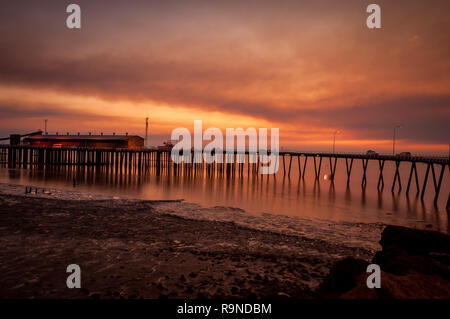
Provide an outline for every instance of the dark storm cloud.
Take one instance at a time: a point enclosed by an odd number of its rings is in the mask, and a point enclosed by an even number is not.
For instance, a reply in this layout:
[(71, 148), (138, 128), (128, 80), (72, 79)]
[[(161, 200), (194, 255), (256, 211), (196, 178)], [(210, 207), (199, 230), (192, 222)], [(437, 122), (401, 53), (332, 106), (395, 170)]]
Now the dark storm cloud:
[[(14, 102), (0, 101), (0, 118), (3, 120), (12, 120), (16, 122), (20, 121), (22, 119), (31, 119), (36, 118), (40, 120), (44, 118), (69, 118), (74, 121), (80, 120), (105, 121), (117, 119), (117, 116), (110, 116), (102, 114), (96, 114), (88, 111), (74, 110), (63, 108), (59, 105), (44, 104), (38, 103)], [(123, 120), (130, 119), (134, 119), (131, 117), (122, 117)]]

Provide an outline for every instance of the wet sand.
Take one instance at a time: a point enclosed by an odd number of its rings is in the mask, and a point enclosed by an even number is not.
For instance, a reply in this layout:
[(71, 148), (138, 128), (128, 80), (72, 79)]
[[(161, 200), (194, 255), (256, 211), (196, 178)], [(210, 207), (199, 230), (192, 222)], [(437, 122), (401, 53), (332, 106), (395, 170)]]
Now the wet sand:
[[(242, 226), (233, 222), (193, 219), (167, 214), (158, 209), (159, 202), (124, 199), (86, 200), (74, 200), (42, 198), (31, 195), (8, 194), (0, 190), (0, 244), (2, 248), (0, 255), (0, 297), (5, 298), (223, 298), (238, 297), (315, 298), (317, 289), (340, 256), (357, 256), (365, 261), (373, 258), (373, 251), (300, 235), (285, 234)], [(78, 264), (81, 268), (81, 289), (67, 289), (66, 284), (66, 267), (70, 264)]]

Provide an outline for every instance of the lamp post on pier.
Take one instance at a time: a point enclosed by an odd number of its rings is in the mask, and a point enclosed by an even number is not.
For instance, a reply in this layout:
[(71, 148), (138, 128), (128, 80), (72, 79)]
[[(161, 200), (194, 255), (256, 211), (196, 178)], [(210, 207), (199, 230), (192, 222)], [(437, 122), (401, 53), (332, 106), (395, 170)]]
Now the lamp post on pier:
[(393, 131), (393, 155), (395, 155), (396, 138), (396, 134), (397, 130), (398, 129), (402, 128), (402, 125), (395, 125)]
[(342, 133), (338, 130), (336, 130), (333, 134), (333, 154), (335, 154), (335, 149), (336, 135)]

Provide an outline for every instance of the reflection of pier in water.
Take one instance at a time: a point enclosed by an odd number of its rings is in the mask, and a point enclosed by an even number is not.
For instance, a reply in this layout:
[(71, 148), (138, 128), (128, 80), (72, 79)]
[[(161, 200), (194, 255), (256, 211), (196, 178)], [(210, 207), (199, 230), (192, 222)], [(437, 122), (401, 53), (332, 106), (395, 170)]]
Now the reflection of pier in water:
[[(124, 180), (120, 176), (125, 175), (139, 179), (149, 171), (153, 171), (158, 175), (165, 172), (172, 174), (189, 176), (204, 173), (208, 176), (243, 176), (245, 167), (248, 175), (259, 175), (260, 163), (260, 156), (254, 153), (242, 152), (236, 152), (231, 155), (223, 153), (224, 163), (205, 163), (201, 152), (194, 152), (178, 155), (190, 158), (190, 163), (183, 162), (179, 164), (172, 162), (170, 150), (155, 150), (145, 149), (139, 150), (117, 149), (69, 148), (59, 148), (1, 145), (0, 150), (0, 162), (11, 168), (60, 167), (64, 166), (79, 167), (94, 167), (97, 172), (113, 173), (109, 178), (120, 181)], [(434, 187), (434, 203), (436, 204), (439, 196), (446, 167), (450, 167), (448, 158), (442, 158), (369, 154), (340, 154), (293, 152), (280, 152), (279, 156), (282, 167), (283, 176), (290, 178), (293, 162), (297, 161), (299, 178), (303, 179), (306, 173), (308, 160), (313, 160), (314, 174), (315, 180), (319, 181), (322, 168), (322, 161), (328, 159), (329, 163), (329, 173), (328, 178), (333, 186), (338, 159), (345, 160), (347, 186), (350, 182), (354, 160), (360, 160), (362, 164), (362, 177), (361, 184), (364, 193), (367, 185), (367, 169), (369, 161), (377, 161), (379, 170), (377, 188), (379, 192), (383, 190), (385, 182), (384, 168), (387, 161), (395, 163), (395, 169), (393, 181), (391, 188), (392, 194), (397, 189), (399, 194), (402, 189), (402, 184), (400, 172), (400, 165), (404, 163), (409, 165), (409, 174), (406, 191), (408, 197), (414, 181), (417, 196), (423, 199), (427, 188), (430, 172), (432, 183)], [(417, 163), (426, 164), (425, 176), (421, 184), (418, 179)], [(85, 169), (78, 169), (79, 174), (89, 178)], [(449, 193), (446, 208), (449, 211), (450, 199)], [(111, 180), (106, 182), (117, 183)]]

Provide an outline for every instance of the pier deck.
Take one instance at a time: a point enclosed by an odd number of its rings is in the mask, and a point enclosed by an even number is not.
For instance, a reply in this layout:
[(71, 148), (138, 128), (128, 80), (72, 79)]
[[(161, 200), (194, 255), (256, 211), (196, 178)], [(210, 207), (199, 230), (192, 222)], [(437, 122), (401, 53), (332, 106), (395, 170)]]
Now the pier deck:
[[(256, 161), (247, 166), (249, 171), (252, 165), (252, 171), (257, 173), (259, 169), (259, 157), (257, 153), (241, 152), (236, 151), (230, 156), (223, 152), (224, 163), (216, 163), (208, 164), (204, 163), (202, 153), (192, 151), (190, 155), (191, 163), (185, 163), (177, 164), (172, 161), (170, 150), (152, 149), (141, 149), (137, 150), (123, 149), (79, 148), (61, 148), (49, 147), (0, 145), (0, 164), (6, 165), (11, 168), (30, 168), (49, 165), (103, 166), (120, 173), (141, 173), (154, 166), (158, 170), (172, 167), (177, 171), (180, 165), (185, 168), (197, 169), (199, 165), (207, 165), (208, 170), (218, 170), (228, 174), (234, 172), (237, 165), (240, 172), (244, 169), (244, 163), (237, 163), (238, 156), (255, 157)], [(384, 169), (386, 161), (391, 161), (395, 163), (395, 171), (391, 191), (402, 191), (402, 185), (399, 168), (403, 163), (410, 164), (410, 171), (405, 194), (409, 195), (413, 180), (417, 193), (423, 199), (428, 183), (429, 176), (431, 172), (435, 194), (434, 203), (438, 201), (446, 167), (450, 170), (450, 161), (448, 157), (405, 156), (397, 155), (371, 154), (355, 154), (308, 152), (301, 152), (281, 151), (279, 157), (282, 171), (284, 176), (290, 177), (293, 161), (297, 161), (299, 177), (303, 178), (306, 170), (308, 159), (312, 160), (314, 164), (314, 175), (317, 181), (320, 177), (323, 159), (328, 159), (330, 166), (329, 179), (333, 182), (338, 159), (344, 159), (346, 165), (347, 185), (350, 181), (354, 160), (361, 160), (363, 171), (361, 185), (364, 189), (367, 184), (367, 177), (366, 172), (369, 161), (378, 161), (379, 172), (377, 188), (380, 192), (384, 187)], [(416, 167), (419, 162), (426, 165), (424, 180), (420, 184)], [(450, 195), (449, 193), (446, 207), (449, 211), (450, 201)], [(199, 161), (193, 164), (195, 158)]]

